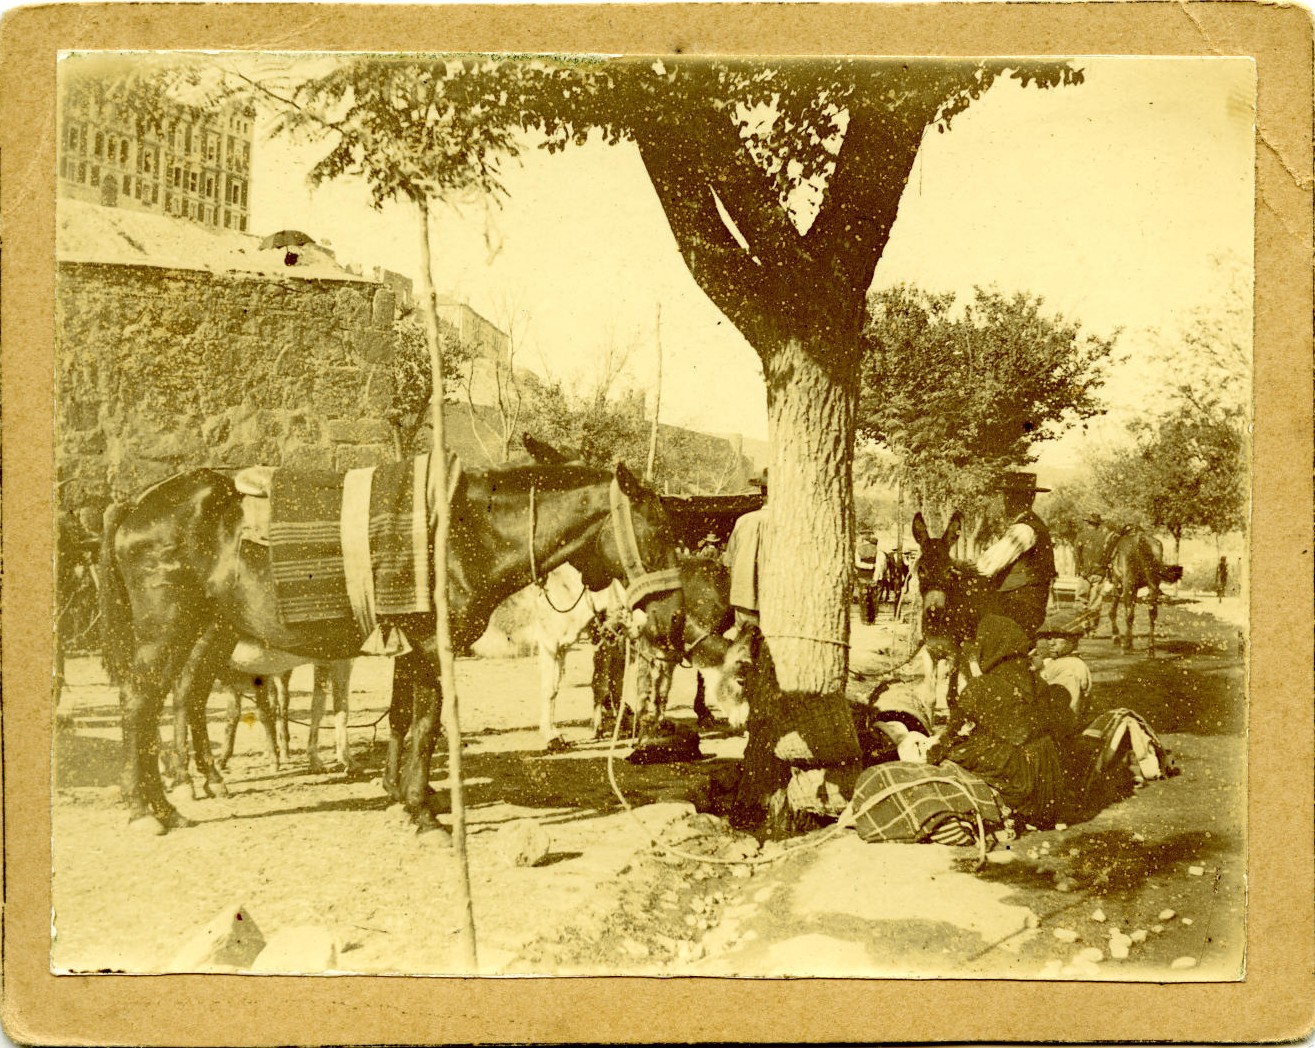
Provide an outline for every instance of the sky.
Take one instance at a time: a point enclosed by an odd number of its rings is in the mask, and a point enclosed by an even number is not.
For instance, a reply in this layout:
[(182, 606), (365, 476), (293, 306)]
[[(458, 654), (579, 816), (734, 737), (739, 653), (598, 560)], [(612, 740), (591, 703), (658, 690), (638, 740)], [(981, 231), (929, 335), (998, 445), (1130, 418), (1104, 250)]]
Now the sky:
[[(1128, 418), (1154, 406), (1162, 375), (1151, 351), (1200, 311), (1217, 305), (1240, 276), (1249, 303), (1253, 229), (1254, 68), (1249, 59), (1082, 58), (1083, 85), (1041, 92), (1002, 80), (954, 120), (947, 134), (927, 133), (872, 286), (909, 283), (967, 298), (976, 284), (1041, 295), (1049, 309), (1104, 337), (1120, 330), (1119, 350), (1130, 358), (1110, 376), (1110, 419), (1043, 447), (1039, 468), (1071, 468), (1091, 441), (1108, 441)], [(634, 146), (593, 144), (559, 154), (531, 151), (505, 168), (508, 197), (495, 206), (476, 200), (440, 210), (433, 228), (437, 285), (496, 322), (512, 311), (526, 318), (517, 363), (573, 384), (592, 381), (608, 348), (629, 353), (625, 379), (653, 394), (659, 337), (663, 353), (662, 421), (757, 439), (767, 438), (765, 397), (757, 355), (699, 289), (685, 267)], [(304, 175), (323, 148), (268, 139), (259, 135), (253, 153), (251, 232), (298, 228), (331, 243), (341, 261), (384, 266), (414, 277), (418, 271), (418, 233), (414, 213), (400, 205), (373, 212), (362, 184), (342, 182), (311, 190)]]

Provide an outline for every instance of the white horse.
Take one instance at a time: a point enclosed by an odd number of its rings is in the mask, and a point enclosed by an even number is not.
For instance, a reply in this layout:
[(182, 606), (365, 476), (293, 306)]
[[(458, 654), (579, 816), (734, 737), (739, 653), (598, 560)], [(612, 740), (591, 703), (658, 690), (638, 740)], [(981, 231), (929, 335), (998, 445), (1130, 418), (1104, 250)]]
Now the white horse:
[[(269, 754), (276, 770), (280, 764), (280, 747), (284, 759), (290, 759), (288, 720), (290, 697), (289, 687), (292, 670), (307, 661), (294, 656), (272, 657), (270, 653), (253, 645), (238, 643), (223, 682), (230, 692), (225, 744), (219, 764), (222, 768), (231, 757), (240, 710), (242, 683), (255, 682), (254, 695), (258, 716), (266, 731)], [(307, 749), (309, 772), (319, 774), (326, 770), (320, 759), (318, 737), (329, 691), (333, 695), (334, 743), (336, 764), (349, 773), (358, 770), (348, 745), (347, 728), (350, 706), (350, 680), (354, 660), (344, 659), (311, 662), (314, 669)]]
[(555, 727), (555, 705), (564, 674), (567, 653), (585, 634), (596, 617), (606, 614), (621, 615), (625, 610), (624, 589), (615, 581), (606, 590), (590, 591), (585, 589), (579, 572), (571, 565), (563, 565), (547, 575), (543, 587), (534, 594), (533, 613), (533, 634), (537, 648), (540, 683), (540, 730), (544, 748), (549, 752), (560, 752), (570, 747)]

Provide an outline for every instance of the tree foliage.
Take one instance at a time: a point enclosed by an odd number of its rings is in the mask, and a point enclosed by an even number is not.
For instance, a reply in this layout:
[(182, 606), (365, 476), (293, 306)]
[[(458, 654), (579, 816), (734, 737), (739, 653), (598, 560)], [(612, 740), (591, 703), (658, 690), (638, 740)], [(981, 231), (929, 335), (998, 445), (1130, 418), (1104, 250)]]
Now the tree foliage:
[(1131, 429), (1133, 444), (1093, 460), (1094, 487), (1112, 518), (1165, 530), (1179, 542), (1184, 535), (1204, 531), (1219, 535), (1245, 526), (1246, 486), (1244, 430), (1237, 419), (1222, 411), (1205, 409), (1185, 399), (1159, 417), (1138, 421)]
[(903, 285), (869, 295), (858, 427), (861, 434), (895, 453), (894, 475), (925, 500), (974, 507), (1002, 473), (1029, 463), (1037, 444), (1057, 437), (1070, 427), (1103, 411), (1097, 395), (1116, 341), (1082, 333), (1080, 325), (1043, 312), (1041, 298), (1019, 293), (1009, 296), (977, 287), (973, 299), (957, 312), (954, 294), (932, 294)]
[(1149, 417), (1136, 419), (1129, 427), (1130, 445), (1096, 457), (1092, 462), (1096, 495), (1111, 515), (1168, 531), (1176, 540), (1199, 531), (1220, 535), (1246, 527), (1251, 377), (1251, 292), (1249, 276), (1233, 259), (1215, 259), (1226, 289), (1213, 303), (1194, 311), (1176, 336), (1163, 342), (1158, 361), (1169, 379), (1160, 390), (1166, 407)]

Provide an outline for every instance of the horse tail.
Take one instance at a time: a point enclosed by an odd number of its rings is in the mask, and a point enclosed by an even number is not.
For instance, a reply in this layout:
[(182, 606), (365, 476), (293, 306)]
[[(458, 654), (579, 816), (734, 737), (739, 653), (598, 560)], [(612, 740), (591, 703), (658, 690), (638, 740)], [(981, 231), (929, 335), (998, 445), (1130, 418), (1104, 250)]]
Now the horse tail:
[(102, 530), (100, 554), (100, 616), (102, 643), (102, 657), (111, 683), (118, 684), (126, 679), (131, 666), (133, 646), (132, 614), (126, 586), (118, 569), (114, 546), (120, 523), (131, 508), (129, 504), (113, 503), (106, 511)]

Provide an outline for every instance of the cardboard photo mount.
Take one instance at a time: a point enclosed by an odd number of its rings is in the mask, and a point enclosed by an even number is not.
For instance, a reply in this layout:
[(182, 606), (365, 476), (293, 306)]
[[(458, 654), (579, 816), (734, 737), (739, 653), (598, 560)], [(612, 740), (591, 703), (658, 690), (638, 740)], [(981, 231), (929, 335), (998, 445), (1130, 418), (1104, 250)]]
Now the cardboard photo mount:
[[(1307, 9), (1249, 3), (1117, 3), (1113, 4), (436, 6), (87, 4), (13, 9), (0, 24), (3, 66), (0, 204), (3, 239), (3, 672), (4, 847), (3, 1022), (13, 1041), (37, 1044), (233, 1045), (601, 1041), (1166, 1041), (1223, 1042), (1298, 1039), (1315, 1025), (1315, 856), (1312, 852), (1312, 507), (1311, 182), (1312, 20)], [(1250, 55), (1257, 66), (1255, 383), (1249, 738), (1247, 972), (1242, 982), (1180, 985), (983, 981), (627, 979), (176, 976), (52, 976), (50, 972), (51, 516), (56, 54), (75, 49), (178, 49), (558, 52), (801, 55)]]

